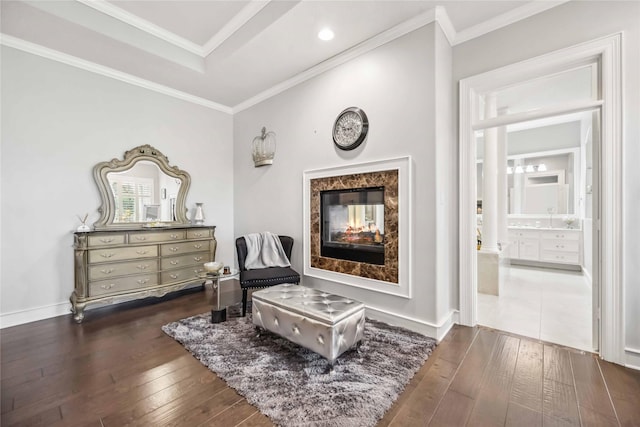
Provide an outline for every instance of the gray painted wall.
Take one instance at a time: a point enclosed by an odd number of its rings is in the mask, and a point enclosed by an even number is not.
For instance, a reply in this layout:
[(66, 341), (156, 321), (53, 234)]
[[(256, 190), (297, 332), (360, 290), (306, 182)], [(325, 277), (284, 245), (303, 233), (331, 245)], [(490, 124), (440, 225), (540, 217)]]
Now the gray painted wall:
[(232, 116), (7, 47), (2, 47), (1, 235), (2, 256), (0, 290), (2, 295), (0, 309), (4, 326), (10, 317), (28, 309), (44, 317), (68, 312), (68, 299), (73, 289), (73, 232), (80, 223), (76, 216), (89, 213), (88, 225), (98, 219), (99, 195), (92, 173), (93, 166), (102, 161), (123, 157), (125, 151), (142, 144), (150, 144), (166, 155), (171, 163), (190, 173), (193, 182), (187, 198), (187, 207), (193, 209), (195, 202), (203, 202), (208, 224), (217, 225), (218, 259), (231, 263), (235, 257), (233, 242), (233, 179)]
[[(439, 321), (439, 311), (448, 312), (451, 281), (450, 261), (447, 255), (437, 256), (438, 243), (437, 226), (440, 215), (452, 216), (448, 203), (453, 199), (445, 188), (441, 193), (435, 183), (452, 174), (453, 166), (442, 165), (436, 170), (438, 139), (446, 147), (450, 146), (451, 123), (450, 112), (444, 112), (445, 118), (436, 132), (435, 97), (447, 103), (451, 84), (449, 69), (450, 47), (442, 43), (442, 35), (436, 32), (437, 25), (432, 24), (393, 41), (242, 112), (234, 116), (235, 154), (235, 235), (268, 230), (293, 236), (295, 240), (292, 264), (301, 273), (303, 265), (303, 171), (411, 155), (413, 162), (413, 249), (411, 253), (414, 296), (411, 300), (317, 279), (304, 277), (303, 284), (361, 300), (366, 304), (402, 316), (433, 324)], [(369, 115), (370, 127), (367, 141), (355, 150), (347, 152), (335, 149), (331, 134), (334, 120), (340, 111), (349, 106), (359, 106)], [(251, 158), (251, 142), (263, 125), (277, 133), (277, 151), (273, 166), (254, 169)], [(436, 93), (436, 70), (447, 74), (440, 80), (443, 85), (442, 92)], [(437, 194), (442, 194), (443, 209), (436, 212)], [(454, 166), (457, 160), (445, 152), (445, 161)], [(438, 311), (435, 295), (446, 308)], [(440, 55), (444, 64), (437, 64)], [(442, 272), (439, 279), (435, 269)]]

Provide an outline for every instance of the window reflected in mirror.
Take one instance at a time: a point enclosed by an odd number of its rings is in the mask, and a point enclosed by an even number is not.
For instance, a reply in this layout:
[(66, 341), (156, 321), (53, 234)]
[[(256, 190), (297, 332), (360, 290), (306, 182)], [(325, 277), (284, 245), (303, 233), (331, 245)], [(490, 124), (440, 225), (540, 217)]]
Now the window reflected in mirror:
[(120, 172), (111, 172), (107, 174), (110, 190), (112, 191), (115, 205), (114, 223), (119, 223), (169, 221), (175, 221), (175, 214), (171, 200), (175, 198), (180, 188), (180, 180), (173, 178), (161, 171), (157, 165), (149, 161), (138, 161), (131, 169)]

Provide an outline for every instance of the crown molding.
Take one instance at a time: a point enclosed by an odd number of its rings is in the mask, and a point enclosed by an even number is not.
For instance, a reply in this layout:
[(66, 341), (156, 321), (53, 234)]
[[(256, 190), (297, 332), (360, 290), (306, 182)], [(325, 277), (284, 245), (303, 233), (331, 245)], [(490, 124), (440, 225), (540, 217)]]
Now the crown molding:
[(555, 0), (553, 1), (536, 1), (525, 4), (517, 8), (459, 32), (458, 32), (452, 45), (454, 46), (484, 35), (496, 30), (550, 9), (569, 1), (571, 0)]
[(175, 98), (228, 114), (233, 114), (233, 109), (227, 106), (159, 84), (92, 62), (55, 50), (2, 33), (0, 33), (0, 44), (45, 58), (117, 80), (140, 87)]
[(205, 57), (203, 47), (152, 23), (126, 11), (104, 0), (75, 0), (84, 5), (92, 8), (113, 18), (123, 22), (160, 39), (188, 51), (201, 57)]
[(349, 61), (380, 46), (436, 21), (436, 15), (435, 8), (408, 20), (369, 39), (329, 59), (322, 62), (311, 68), (248, 99), (233, 107), (233, 114), (240, 112), (295, 86)]
[(271, 0), (252, 0), (237, 14), (201, 48), (203, 58), (209, 55), (236, 32), (261, 11), (264, 7), (268, 5)]
[(448, 15), (444, 6), (435, 6), (435, 20), (437, 21), (445, 35), (450, 45), (454, 45), (457, 35), (456, 31)]

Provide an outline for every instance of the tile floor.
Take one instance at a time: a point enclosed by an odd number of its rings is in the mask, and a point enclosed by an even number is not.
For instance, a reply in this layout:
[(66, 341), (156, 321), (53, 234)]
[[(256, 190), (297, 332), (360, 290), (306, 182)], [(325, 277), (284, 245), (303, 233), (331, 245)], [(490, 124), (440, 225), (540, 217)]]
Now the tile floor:
[(509, 266), (504, 272), (500, 296), (478, 293), (478, 324), (485, 326), (550, 342), (592, 352), (592, 292), (590, 283), (581, 272), (521, 266)]

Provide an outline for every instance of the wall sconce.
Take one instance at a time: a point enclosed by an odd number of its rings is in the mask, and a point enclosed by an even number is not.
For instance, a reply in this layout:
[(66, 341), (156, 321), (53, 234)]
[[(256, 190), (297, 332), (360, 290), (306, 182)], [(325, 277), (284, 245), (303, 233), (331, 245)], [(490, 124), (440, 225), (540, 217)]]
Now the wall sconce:
[(253, 139), (252, 148), (254, 166), (258, 167), (272, 164), (275, 154), (276, 146), (275, 133), (271, 131), (267, 132), (266, 127), (262, 127), (261, 134)]

